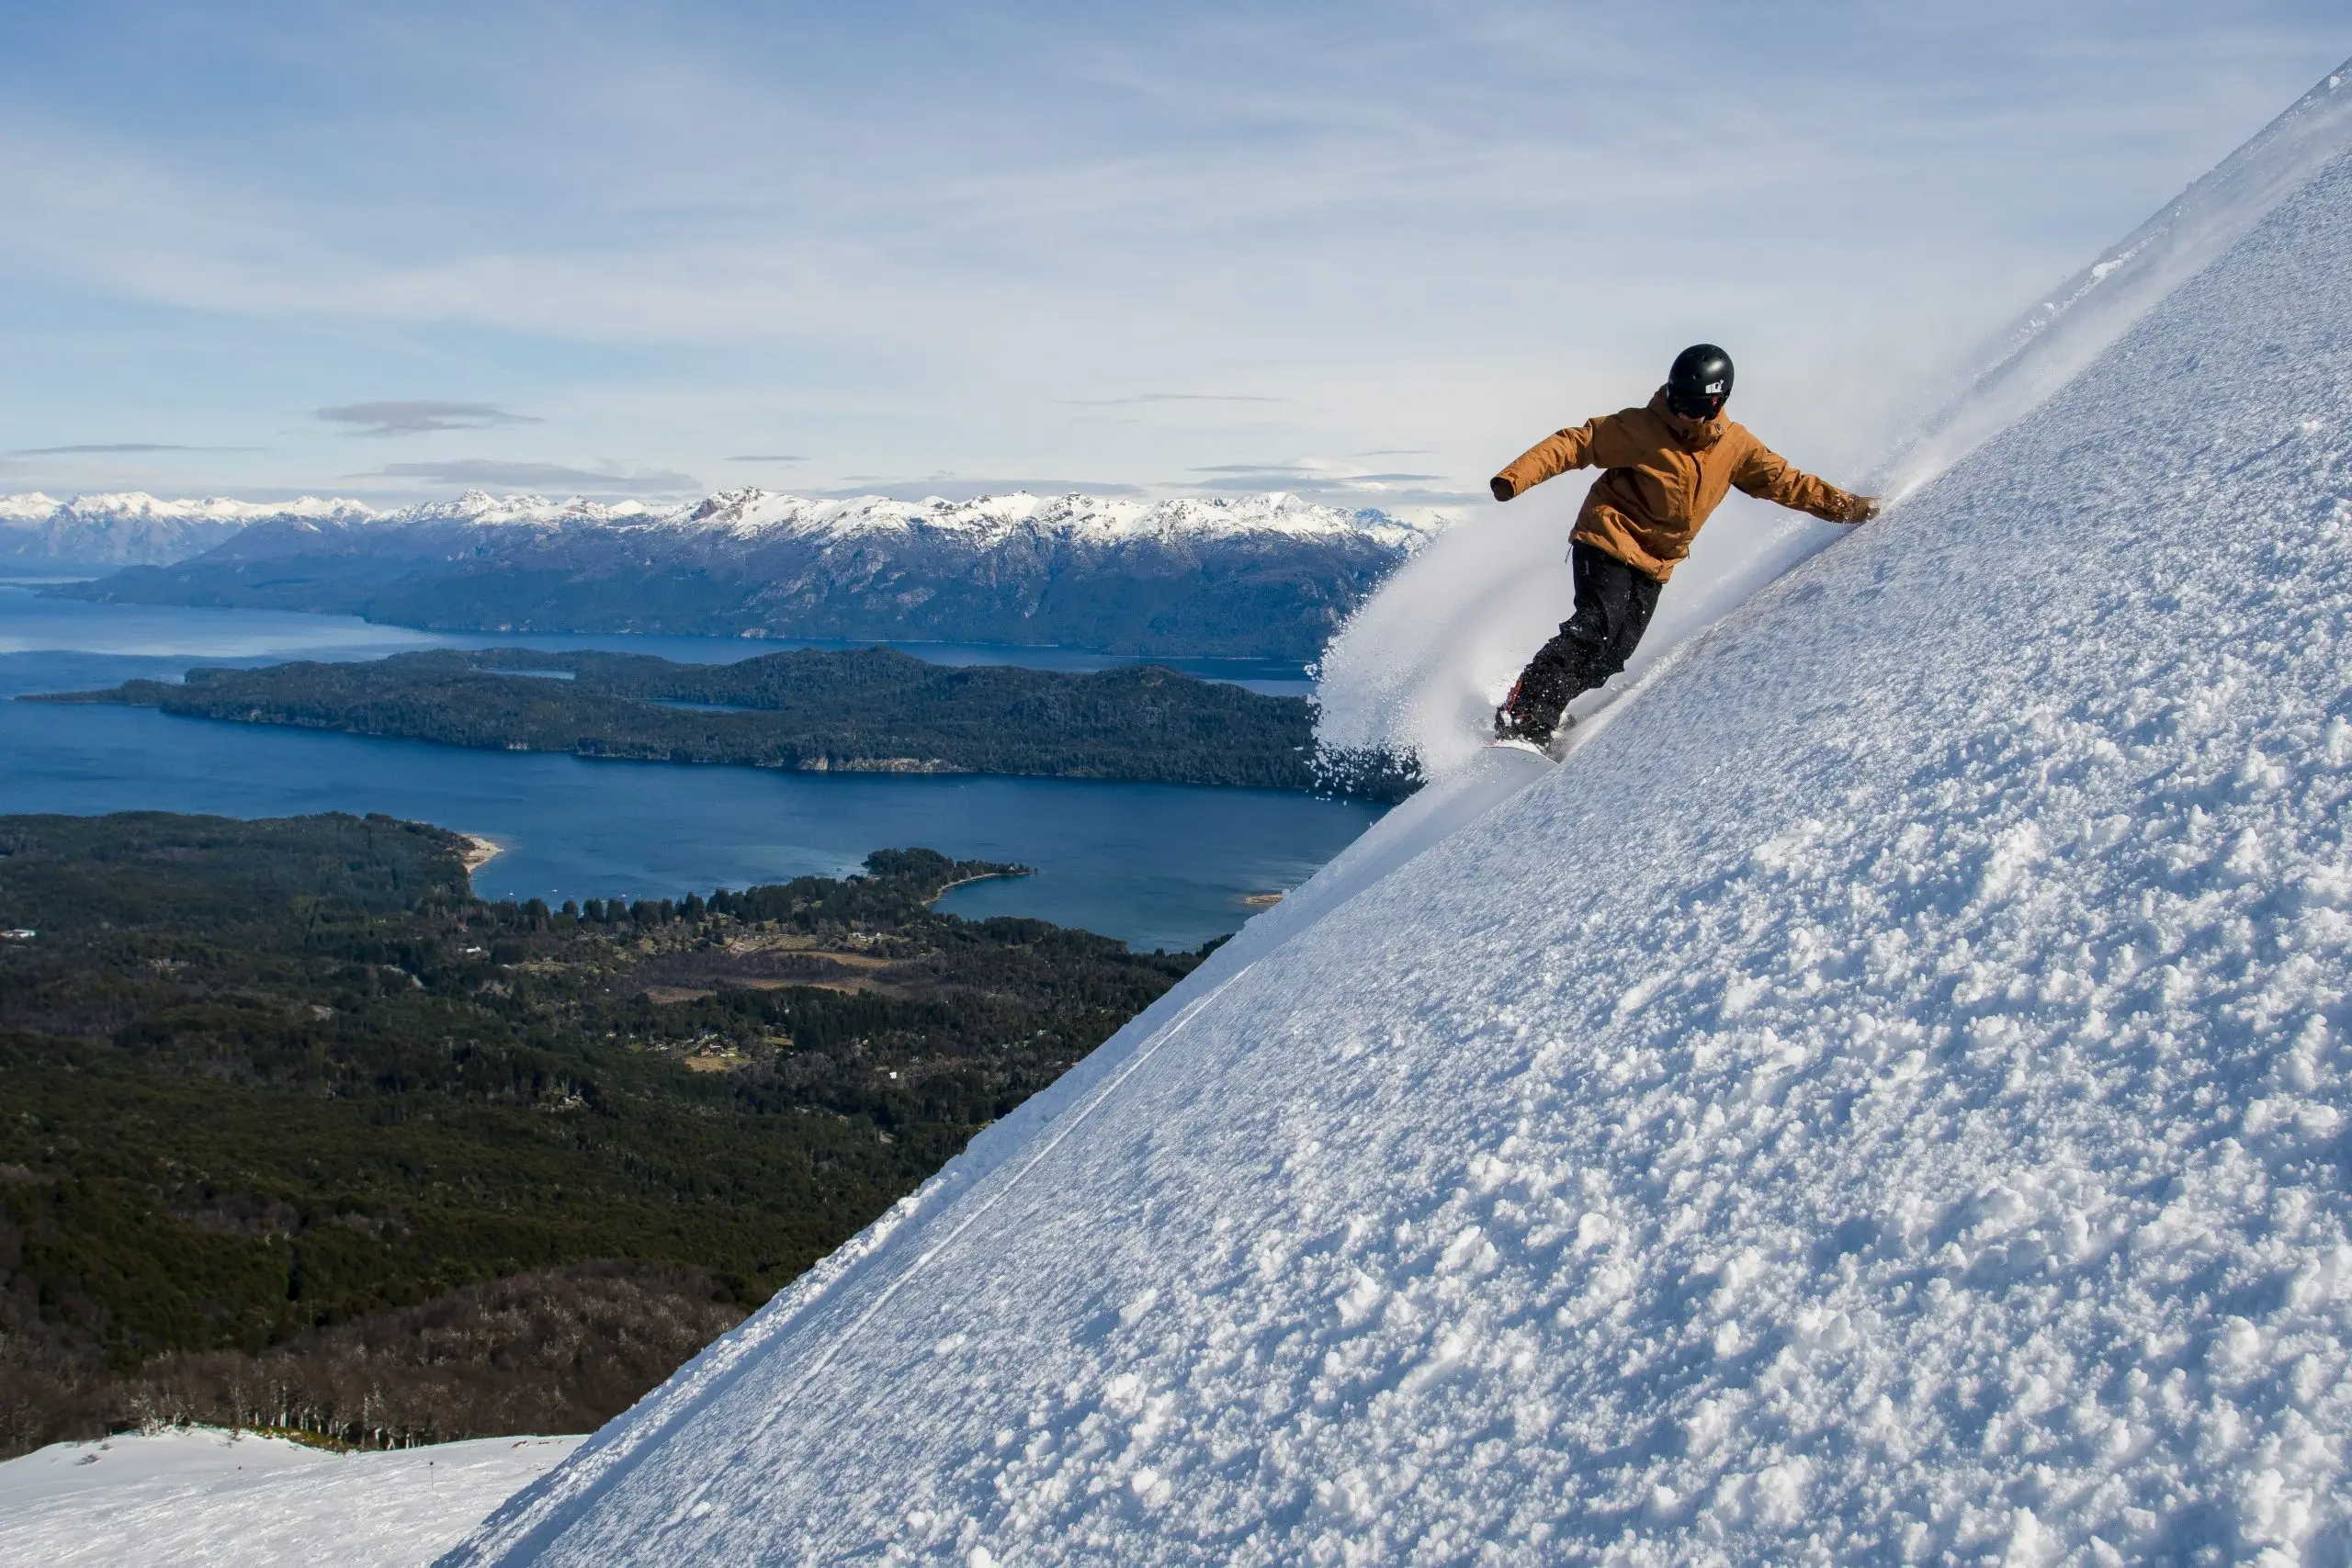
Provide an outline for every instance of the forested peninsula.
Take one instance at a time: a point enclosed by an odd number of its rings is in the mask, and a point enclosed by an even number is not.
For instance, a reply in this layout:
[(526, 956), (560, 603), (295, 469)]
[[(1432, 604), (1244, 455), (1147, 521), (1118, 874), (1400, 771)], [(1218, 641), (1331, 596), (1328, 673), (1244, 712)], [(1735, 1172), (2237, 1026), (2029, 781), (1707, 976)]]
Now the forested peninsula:
[(794, 650), (712, 666), (605, 651), (432, 650), (364, 662), (296, 662), (254, 669), (194, 668), (181, 684), (137, 679), (107, 691), (30, 696), (24, 701), (124, 703), (190, 716), (327, 729), (488, 749), (565, 752), (583, 757), (757, 766), (807, 772), (986, 773), (1271, 788), (1399, 800), (1419, 784), (1418, 773), (1385, 760), (1337, 759), (1317, 753), (1309, 704), (1143, 665), (1078, 674), (1001, 666), (944, 667), (877, 647), (852, 651)]
[(862, 875), (650, 899), (492, 903), (471, 894), (460, 835), (387, 818), (336, 815), (261, 821), (140, 813), (101, 818), (0, 817), (0, 1457), (145, 1420), (291, 1427), (360, 1446), (595, 1427), (866, 1223), (1188, 973), (1201, 953), (1131, 953), (1119, 942), (1026, 919), (962, 919), (929, 907), (946, 885), (1023, 869), (913, 850), (876, 852)]

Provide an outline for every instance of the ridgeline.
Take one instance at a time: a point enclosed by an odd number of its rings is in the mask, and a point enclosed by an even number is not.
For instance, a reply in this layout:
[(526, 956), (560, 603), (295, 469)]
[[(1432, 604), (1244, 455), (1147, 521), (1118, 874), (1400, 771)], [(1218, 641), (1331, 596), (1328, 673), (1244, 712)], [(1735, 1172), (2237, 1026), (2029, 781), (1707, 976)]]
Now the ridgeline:
[(808, 772), (989, 773), (1311, 791), (1393, 802), (1419, 786), (1419, 773), (1386, 761), (1318, 757), (1308, 704), (1142, 665), (1079, 675), (1001, 666), (944, 667), (880, 648), (852, 651), (794, 650), (712, 666), (600, 651), (433, 650), (366, 662), (297, 662), (248, 670), (198, 667), (180, 685), (138, 679), (108, 691), (26, 697), (31, 701), (124, 703), (190, 716), (327, 729), (485, 749), (568, 752), (581, 757), (754, 766)]

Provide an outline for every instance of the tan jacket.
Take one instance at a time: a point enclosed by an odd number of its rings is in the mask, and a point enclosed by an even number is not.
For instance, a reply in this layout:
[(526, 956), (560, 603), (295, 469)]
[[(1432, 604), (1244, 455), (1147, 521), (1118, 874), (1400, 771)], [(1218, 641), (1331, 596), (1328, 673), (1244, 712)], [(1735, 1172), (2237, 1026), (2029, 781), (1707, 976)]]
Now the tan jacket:
[(1589, 544), (1663, 584), (1687, 555), (1694, 536), (1731, 488), (1834, 522), (1858, 522), (1869, 513), (1864, 501), (1792, 468), (1737, 423), (1724, 419), (1691, 421), (1668, 412), (1662, 388), (1647, 406), (1602, 416), (1548, 436), (1499, 473), (1514, 496), (1565, 471), (1596, 466), (1607, 470), (1590, 486), (1570, 537)]

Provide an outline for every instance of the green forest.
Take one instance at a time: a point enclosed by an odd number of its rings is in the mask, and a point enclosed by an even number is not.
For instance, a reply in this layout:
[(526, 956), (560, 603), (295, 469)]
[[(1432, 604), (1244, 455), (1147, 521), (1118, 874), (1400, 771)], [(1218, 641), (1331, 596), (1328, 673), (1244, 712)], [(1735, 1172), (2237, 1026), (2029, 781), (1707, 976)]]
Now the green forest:
[(389, 1443), (595, 1425), (850, 1235), (1191, 970), (1201, 953), (1134, 953), (1114, 941), (1029, 919), (964, 920), (930, 908), (947, 883), (1023, 869), (912, 850), (876, 852), (863, 874), (644, 901), (488, 903), (470, 893), (461, 837), (419, 823), (339, 815), (260, 822), (145, 813), (0, 820), (0, 1456), (146, 1418), (299, 1428), (350, 1443)]
[(946, 667), (879, 647), (850, 651), (793, 650), (715, 666), (598, 651), (431, 650), (363, 662), (295, 662), (255, 669), (193, 668), (181, 684), (137, 679), (107, 691), (30, 696), (28, 701), (124, 703), (190, 716), (328, 729), (479, 748), (565, 752), (593, 758), (743, 765), (802, 771), (970, 773), (1254, 787), (1400, 799), (1419, 784), (1418, 772), (1387, 759), (1318, 755), (1309, 704), (1146, 665), (1079, 674), (1001, 666)]

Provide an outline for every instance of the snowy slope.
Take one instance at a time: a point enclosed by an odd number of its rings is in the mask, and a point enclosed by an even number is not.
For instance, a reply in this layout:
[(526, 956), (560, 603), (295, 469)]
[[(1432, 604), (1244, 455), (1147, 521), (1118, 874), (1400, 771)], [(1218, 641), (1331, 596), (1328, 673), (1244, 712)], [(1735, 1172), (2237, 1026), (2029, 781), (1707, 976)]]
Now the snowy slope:
[(2284, 197), (2300, 186), (2352, 140), (2352, 61), (2346, 62), (2178, 197), (1997, 335), (1942, 407), (1870, 479), (1867, 488), (1899, 497), (1932, 478), (1966, 452), (2035, 406), (2082, 370), (2153, 306), (2225, 252)]
[(2352, 1551), (2352, 1196), (2346, 1193), (2352, 772), (2352, 163), (2340, 159), (2281, 202), (2043, 405), (1869, 529), (1805, 564), (1658, 671), (1557, 769), (1518, 793), (1488, 758), (1391, 818), (1412, 843), (1370, 840), (867, 1233), (498, 1513), (448, 1563), (1557, 1562), (2343, 1560)]
[(174, 1568), (416, 1568), (455, 1540), (514, 1488), (542, 1473), (577, 1446), (580, 1438), (495, 1438), (383, 1453), (337, 1455), (281, 1439), (198, 1429), (117, 1437), (101, 1443), (64, 1443), (0, 1463), (0, 1562), (57, 1568), (145, 1563)]

